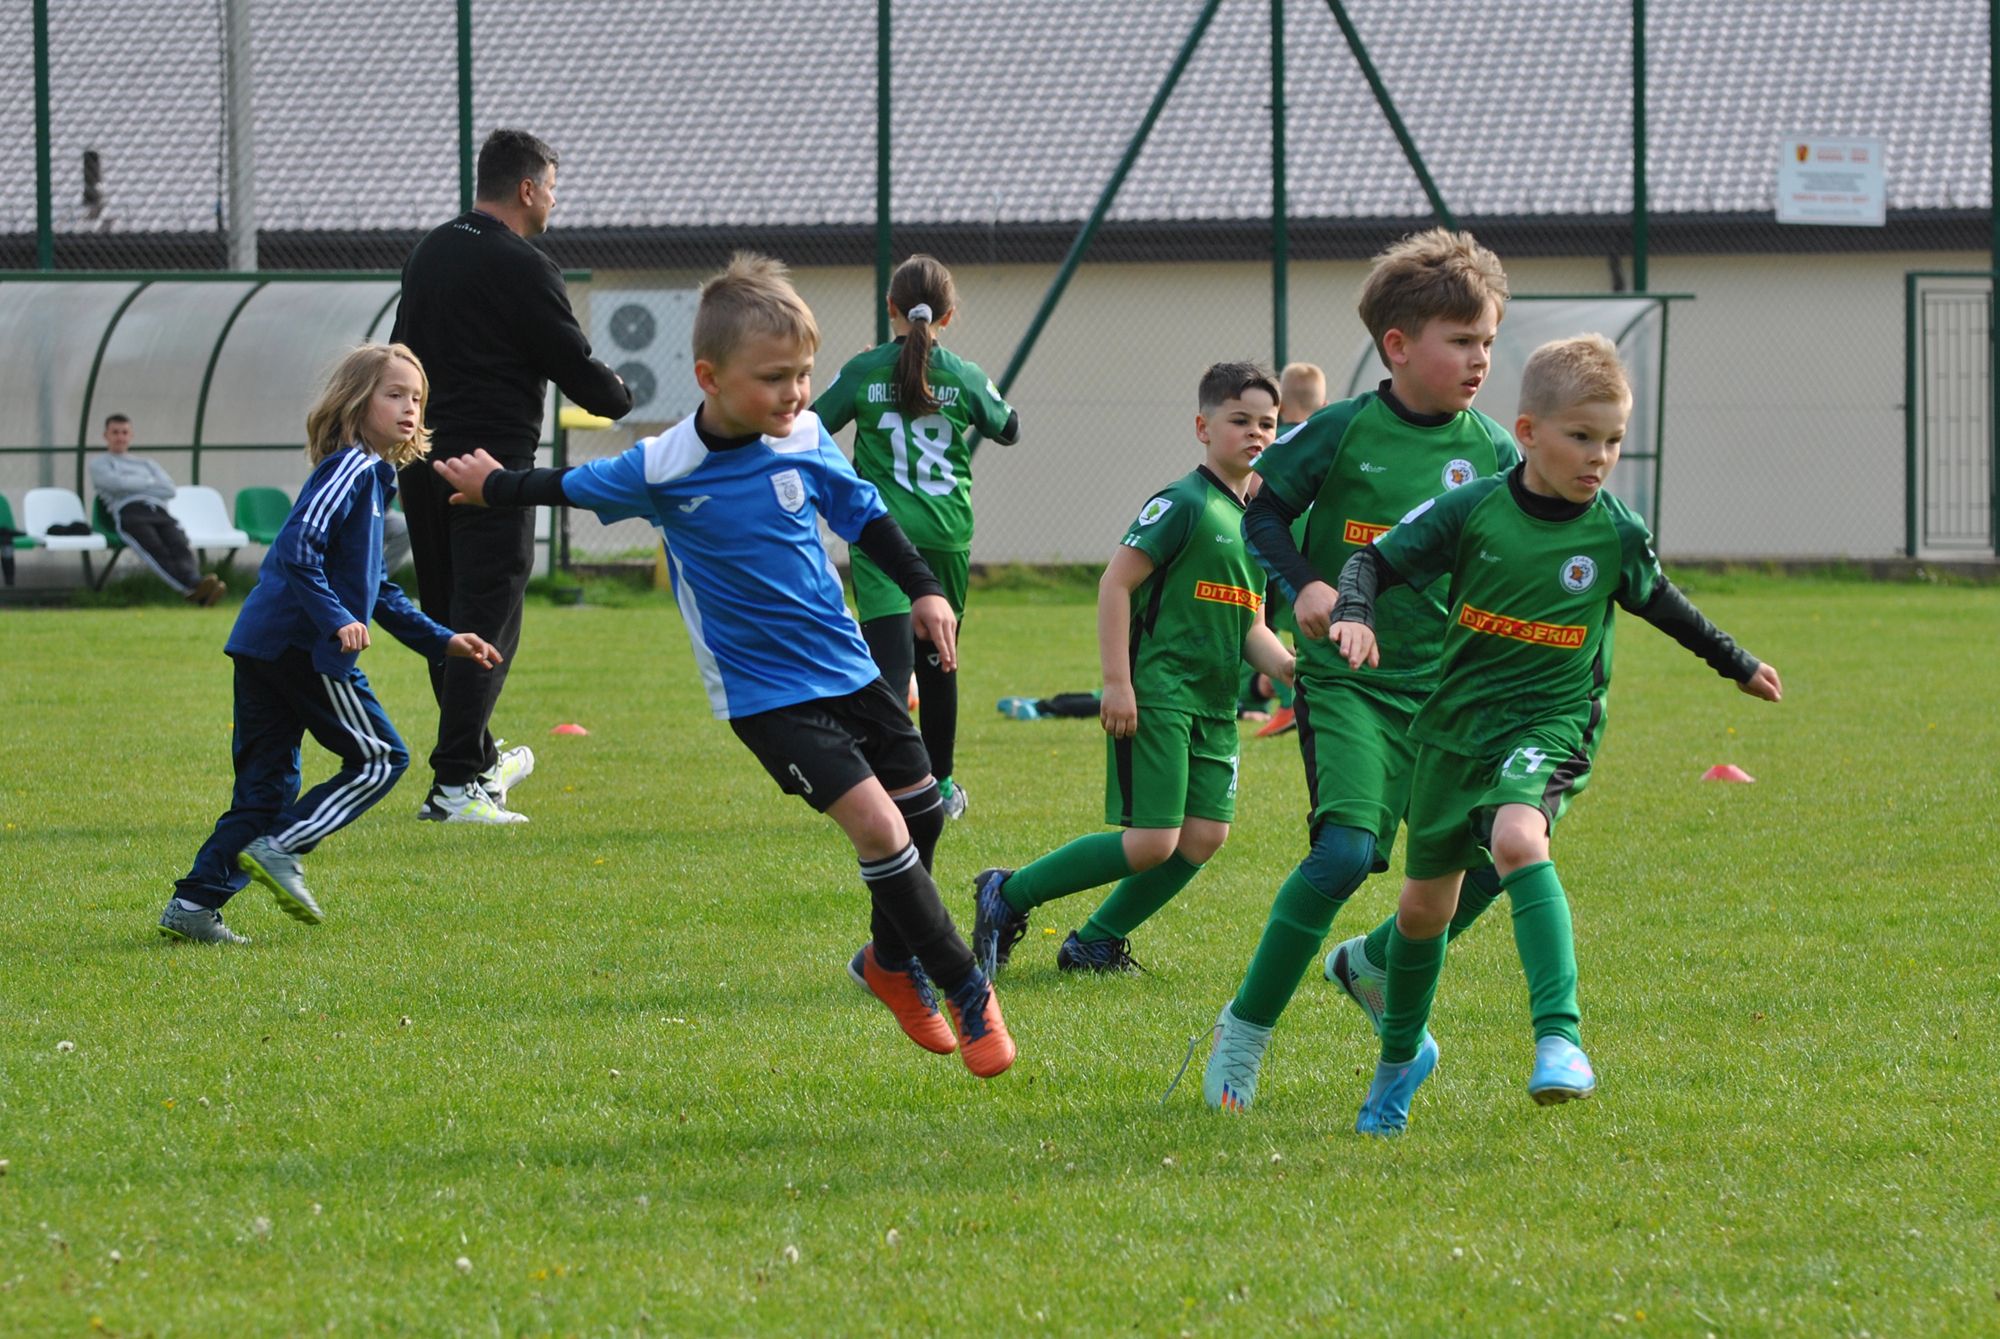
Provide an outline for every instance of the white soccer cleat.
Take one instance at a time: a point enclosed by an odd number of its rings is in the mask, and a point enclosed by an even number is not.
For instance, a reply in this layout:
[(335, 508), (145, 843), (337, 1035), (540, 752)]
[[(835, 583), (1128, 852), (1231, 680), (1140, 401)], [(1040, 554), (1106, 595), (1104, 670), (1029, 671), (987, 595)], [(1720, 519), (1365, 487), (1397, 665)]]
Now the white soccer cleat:
[(489, 825), (508, 825), (528, 822), (527, 816), (508, 810), (488, 796), (476, 781), (464, 787), (433, 786), (417, 815), (421, 820)]
[(509, 791), (534, 772), (535, 760), (532, 750), (526, 745), (508, 749), (504, 748), (505, 740), (498, 740), (495, 745), (501, 749), (496, 764), (477, 778), (478, 785), (496, 805), (504, 807)]

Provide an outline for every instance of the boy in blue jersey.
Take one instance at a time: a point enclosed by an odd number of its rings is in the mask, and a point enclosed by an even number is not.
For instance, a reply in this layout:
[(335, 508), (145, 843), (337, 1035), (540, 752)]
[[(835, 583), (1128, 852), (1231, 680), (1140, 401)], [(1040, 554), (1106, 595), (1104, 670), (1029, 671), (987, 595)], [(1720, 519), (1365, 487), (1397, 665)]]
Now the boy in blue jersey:
[[(324, 921), (323, 911), (305, 884), (300, 857), (386, 795), (409, 764), (407, 751), (355, 661), (370, 642), (367, 625), (372, 616), (407, 646), (432, 659), (465, 658), (486, 669), (500, 663), (499, 651), (473, 633), (453, 633), (423, 614), (384, 574), (381, 519), (396, 491), (396, 468), (427, 453), (430, 433), (422, 424), (428, 382), (413, 352), (400, 344), (362, 346), (343, 358), (307, 419), (307, 454), (315, 467), (271, 546), (225, 646), (235, 666), (232, 750), (235, 778), (232, 800), (162, 914), (158, 932), (169, 941), (248, 943), (223, 923), (220, 908), (253, 878), (267, 887), (285, 913), (309, 925)], [(307, 732), (342, 761), (334, 776), (300, 796), (300, 743)]]
[[(957, 1050), (972, 1073), (991, 1078), (1010, 1066), (1016, 1053), (990, 986), (944, 908), (929, 868), (944, 821), (939, 788), (899, 691), (883, 682), (843, 598), (839, 579), (819, 537), (819, 519), (860, 550), (910, 598), (914, 638), (937, 645), (944, 670), (956, 667), (956, 621), (936, 579), (887, 511), (876, 489), (859, 477), (808, 406), (818, 326), (777, 261), (742, 253), (703, 287), (693, 331), (695, 374), (705, 399), (694, 416), (616, 456), (568, 469), (504, 470), (484, 451), (435, 463), (463, 505), (582, 505), (608, 521), (643, 516), (662, 533), (672, 583), (715, 716), (726, 720), (782, 788), (836, 821), (855, 848), (871, 898), (873, 938), (848, 963), (853, 979), (887, 1005), (911, 1040), (938, 1054)], [(958, 1036), (938, 1008), (941, 989)]]

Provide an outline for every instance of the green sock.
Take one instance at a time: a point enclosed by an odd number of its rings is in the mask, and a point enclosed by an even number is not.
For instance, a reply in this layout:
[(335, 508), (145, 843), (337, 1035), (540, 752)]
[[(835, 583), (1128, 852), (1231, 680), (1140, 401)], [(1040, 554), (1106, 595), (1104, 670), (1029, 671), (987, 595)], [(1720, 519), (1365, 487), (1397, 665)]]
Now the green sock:
[[(1497, 872), (1490, 864), (1468, 872), (1462, 884), (1457, 909), (1447, 929), (1447, 942), (1456, 938), (1473, 924), (1498, 897), (1501, 887)], [(1394, 911), (1368, 935), (1363, 950), (1367, 962), (1379, 971), (1385, 968), (1389, 937), (1396, 918)]]
[(1444, 933), (1425, 940), (1410, 940), (1392, 926), (1388, 944), (1384, 1026), (1381, 1050), (1382, 1061), (1391, 1065), (1405, 1063), (1415, 1058), (1429, 1018), (1445, 956), (1447, 937)]
[(1124, 853), (1122, 832), (1106, 832), (1080, 837), (1012, 873), (1001, 886), (1004, 899), (1016, 913), (1025, 913), (1048, 901), (1129, 876), (1133, 871)]
[(941, 797), (948, 799), (952, 793), (954, 785), (952, 777), (948, 776), (937, 780), (937, 782)]
[(1125, 938), (1182, 890), (1202, 868), (1175, 851), (1161, 864), (1149, 870), (1126, 877), (1111, 892), (1078, 932), (1079, 939), (1085, 942), (1100, 942)]
[(1279, 888), (1267, 923), (1231, 1010), (1237, 1019), (1263, 1027), (1274, 1027), (1327, 935), (1344, 899), (1338, 900), (1313, 886), (1296, 867)]
[(1564, 892), (1552, 862), (1542, 862), (1519, 869), (1500, 882), (1510, 897), (1515, 941), (1526, 977), (1535, 1039), (1558, 1035), (1580, 1046), (1577, 979), (1571, 915)]

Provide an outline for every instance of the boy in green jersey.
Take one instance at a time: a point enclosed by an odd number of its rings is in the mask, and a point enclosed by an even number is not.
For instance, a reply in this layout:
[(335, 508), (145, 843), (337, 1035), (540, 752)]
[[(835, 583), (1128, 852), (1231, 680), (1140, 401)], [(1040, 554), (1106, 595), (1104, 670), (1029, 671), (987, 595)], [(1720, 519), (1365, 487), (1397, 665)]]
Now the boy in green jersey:
[[(1278, 440), (1257, 465), (1263, 482), (1244, 519), (1245, 540), (1292, 605), (1298, 631), (1299, 674), (1294, 708), (1309, 792), (1309, 852), (1279, 887), (1265, 928), (1236, 997), (1221, 1010), (1204, 1076), (1204, 1096), (1211, 1106), (1240, 1113), (1250, 1107), (1272, 1029), (1319, 950), (1339, 909), (1371, 872), (1384, 871), (1405, 806), (1415, 751), (1408, 728), (1435, 683), (1446, 614), (1435, 593), (1397, 590), (1384, 601), (1383, 618), (1397, 632), (1390, 655), (1376, 667), (1352, 668), (1325, 641), (1336, 597), (1331, 583), (1351, 554), (1429, 498), (1511, 466), (1519, 457), (1507, 428), (1470, 407), (1485, 374), (1509, 289), (1498, 259), (1467, 234), (1434, 229), (1403, 239), (1379, 254), (1361, 293), (1358, 311), (1390, 376), (1375, 390), (1328, 406)], [(1303, 550), (1290, 529), (1301, 516), (1307, 518)], [(1467, 895), (1469, 918), (1479, 897)]]
[[(957, 300), (952, 275), (937, 259), (918, 253), (896, 267), (886, 298), (896, 339), (852, 358), (828, 384), (813, 405), (830, 434), (854, 421), (854, 463), (857, 474), (877, 487), (889, 512), (924, 557), (959, 619), (965, 611), (972, 533), (970, 438), (975, 432), (1004, 445), (1019, 439), (1019, 417), (980, 368), (938, 344), (936, 335), (953, 321)], [(882, 570), (857, 550), (850, 557), (858, 621), (875, 663), (900, 699), (914, 676), (921, 703), (920, 728), (948, 817), (959, 818), (967, 809), (967, 795), (954, 779), (957, 708), (957, 677), (940, 666), (936, 646), (913, 639), (910, 600)]]
[(1438, 1049), (1426, 1028), (1464, 872), (1492, 861), (1509, 896), (1516, 939), (1530, 983), (1536, 1051), (1528, 1092), (1540, 1104), (1589, 1097), (1597, 1083), (1579, 1040), (1575, 961), (1568, 903), (1549, 854), (1553, 827), (1585, 784), (1604, 729), (1616, 605), (1661, 628), (1752, 697), (1777, 702), (1780, 676), (1712, 626), (1661, 573), (1645, 523), (1603, 486), (1618, 458), (1632, 399), (1611, 341), (1590, 334), (1543, 345), (1525, 367), (1516, 432), (1525, 460), (1504, 475), (1483, 478), (1419, 506), (1342, 568), (1331, 642), (1352, 669), (1377, 665), (1395, 655), (1387, 601), (1400, 590), (1444, 589), (1451, 606), (1440, 680), (1413, 722), (1418, 751), (1411, 789), (1406, 877), (1389, 942), (1381, 1061), (1355, 1126), (1362, 1134), (1395, 1135), (1406, 1126), (1411, 1095), (1436, 1064)]
[[(1238, 714), (1241, 719), (1269, 722), (1258, 737), (1287, 733), (1295, 726), (1292, 686), (1268, 680), (1245, 662), (1240, 673)], [(1278, 377), (1280, 394), (1278, 432), (1282, 434), (1302, 423), (1328, 404), (1324, 371), (1312, 363), (1295, 362), (1286, 365)], [(1294, 645), (1297, 640), (1297, 626), (1288, 600), (1274, 583), (1268, 583), (1263, 617), (1267, 625)], [(1294, 543), (1303, 543), (1308, 518), (1302, 514), (1292, 525)], [(1254, 475), (1251, 481), (1252, 497), (1260, 478)], [(1272, 712), (1264, 711), (1265, 704), (1273, 704)]]
[(1200, 381), (1195, 431), (1205, 448), (1205, 464), (1151, 496), (1129, 528), (1100, 581), (1098, 628), (1104, 689), (1099, 714), (1107, 736), (1106, 821), (1124, 830), (1083, 836), (1018, 870), (988, 869), (975, 878), (975, 956), (997, 971), (1025, 932), (1034, 906), (1118, 879), (1113, 891), (1058, 951), (1059, 969), (1118, 972), (1133, 967), (1128, 935), (1180, 891), (1225, 842), (1234, 813), (1237, 786), (1236, 665), (1244, 659), (1279, 681), (1291, 680), (1294, 659), (1258, 616), (1265, 581), (1241, 539), (1240, 524), (1251, 467), (1276, 433), (1278, 389), (1267, 372), (1247, 362), (1211, 366)]

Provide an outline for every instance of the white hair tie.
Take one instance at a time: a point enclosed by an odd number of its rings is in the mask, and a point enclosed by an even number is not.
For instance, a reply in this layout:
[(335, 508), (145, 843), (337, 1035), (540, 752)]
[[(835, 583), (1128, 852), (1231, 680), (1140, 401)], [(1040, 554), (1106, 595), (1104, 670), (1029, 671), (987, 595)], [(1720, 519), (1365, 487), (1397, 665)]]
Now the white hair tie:
[(911, 306), (906, 314), (906, 319), (913, 324), (919, 321), (929, 321), (933, 319), (932, 310), (928, 304), (920, 303)]

